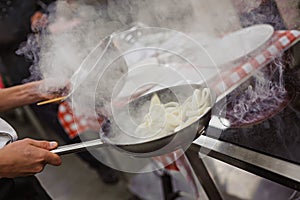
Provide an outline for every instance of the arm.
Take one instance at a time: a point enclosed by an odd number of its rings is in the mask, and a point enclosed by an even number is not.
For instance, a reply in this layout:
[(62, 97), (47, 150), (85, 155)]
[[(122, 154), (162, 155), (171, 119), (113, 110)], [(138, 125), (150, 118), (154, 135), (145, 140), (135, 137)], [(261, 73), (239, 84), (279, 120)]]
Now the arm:
[(42, 95), (39, 91), (39, 86), (41, 85), (42, 81), (35, 81), (37, 82), (26, 83), (26, 84), (10, 87), (11, 88), (0, 89), (0, 111), (4, 111), (13, 108), (37, 102), (43, 100), (47, 99), (46, 96)]
[(57, 143), (55, 142), (40, 141), (29, 139), (25, 139), (23, 140), (17, 141), (13, 143), (9, 144), (1, 149), (0, 150), (0, 177), (7, 178), (11, 178), (23, 176), (27, 176), (35, 174), (41, 172), (44, 168), (46, 164), (49, 164), (57, 166), (61, 164), (61, 160), (59, 156), (48, 151), (57, 147)]

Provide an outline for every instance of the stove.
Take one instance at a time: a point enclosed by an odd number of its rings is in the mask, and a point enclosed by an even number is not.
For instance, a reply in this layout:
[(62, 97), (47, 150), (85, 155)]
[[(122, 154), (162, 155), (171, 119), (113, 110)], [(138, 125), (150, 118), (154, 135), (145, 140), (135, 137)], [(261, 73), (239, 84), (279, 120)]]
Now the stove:
[[(286, 67), (283, 76), (284, 84), (289, 94), (289, 101), (285, 102), (282, 108), (275, 110), (273, 115), (269, 115), (264, 119), (250, 125), (231, 128), (222, 131), (220, 136), (220, 130), (212, 127), (209, 127), (206, 134), (207, 136), (244, 147), (262, 153), (298, 164), (300, 164), (300, 86), (300, 66), (296, 66), (290, 67)], [(228, 100), (244, 87), (245, 89), (245, 84), (249, 84), (249, 80), (247, 83), (243, 84), (225, 97)], [(216, 107), (223, 107), (217, 104)]]

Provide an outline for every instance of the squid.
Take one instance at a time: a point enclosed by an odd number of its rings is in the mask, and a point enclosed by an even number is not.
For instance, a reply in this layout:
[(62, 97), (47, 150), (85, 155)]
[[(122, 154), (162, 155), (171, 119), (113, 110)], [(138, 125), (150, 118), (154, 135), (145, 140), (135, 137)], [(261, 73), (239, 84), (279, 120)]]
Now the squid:
[(148, 113), (145, 116), (143, 122), (136, 128), (135, 133), (138, 136), (147, 137), (157, 136), (162, 137), (178, 131), (192, 124), (196, 121), (211, 108), (210, 99), (211, 96), (209, 88), (205, 88), (201, 90), (198, 89), (194, 90), (193, 95), (187, 98), (181, 106), (178, 102), (171, 102), (164, 104), (162, 103), (157, 94), (154, 94), (151, 99)]

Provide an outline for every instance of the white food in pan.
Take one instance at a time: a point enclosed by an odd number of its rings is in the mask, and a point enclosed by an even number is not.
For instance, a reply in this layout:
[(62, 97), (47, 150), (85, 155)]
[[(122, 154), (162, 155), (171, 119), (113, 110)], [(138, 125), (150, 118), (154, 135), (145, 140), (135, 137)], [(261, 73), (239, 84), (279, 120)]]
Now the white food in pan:
[(149, 111), (145, 116), (142, 124), (137, 127), (135, 131), (136, 136), (146, 137), (149, 136), (158, 136), (162, 137), (178, 131), (190, 125), (200, 118), (204, 114), (211, 108), (210, 99), (210, 90), (207, 88), (201, 89), (203, 90), (196, 89), (191, 97), (187, 98), (185, 102), (181, 105), (177, 102), (171, 102), (164, 104), (162, 104), (157, 94), (154, 94), (151, 99)]

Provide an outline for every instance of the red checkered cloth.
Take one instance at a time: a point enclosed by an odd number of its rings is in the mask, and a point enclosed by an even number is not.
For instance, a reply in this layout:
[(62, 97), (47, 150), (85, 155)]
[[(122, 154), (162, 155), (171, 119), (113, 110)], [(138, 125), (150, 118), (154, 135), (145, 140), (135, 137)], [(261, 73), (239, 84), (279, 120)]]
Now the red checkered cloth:
[(72, 108), (69, 102), (63, 102), (59, 105), (58, 114), (58, 118), (60, 123), (68, 135), (70, 139), (72, 139), (79, 135), (79, 134), (89, 130), (94, 130), (98, 132), (100, 127), (104, 120), (104, 118), (100, 116), (99, 117), (97, 122), (94, 121), (96, 120), (90, 120), (85, 116), (77, 116), (73, 113)]
[(231, 89), (235, 85), (247, 78), (250, 77), (253, 72), (260, 69), (265, 66), (269, 63), (273, 61), (275, 58), (280, 56), (283, 52), (291, 47), (295, 44), (300, 40), (300, 32), (295, 30), (289, 30), (285, 31), (276, 31), (273, 36), (269, 45), (268, 45), (258, 53), (242, 64), (233, 68), (233, 69), (221, 74), (221, 78), (219, 77), (215, 79), (214, 78), (209, 81), (209, 85), (211, 85), (217, 94), (220, 95)]

